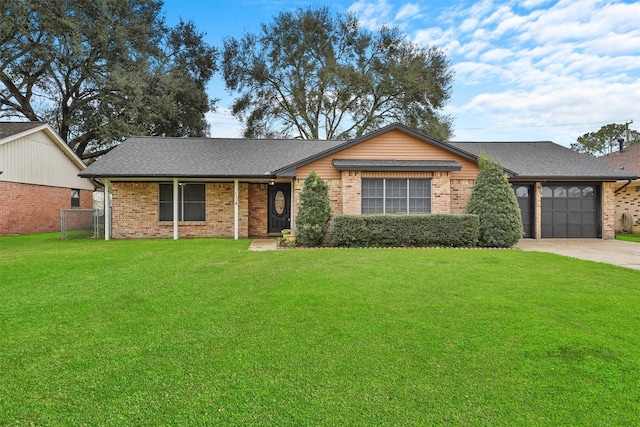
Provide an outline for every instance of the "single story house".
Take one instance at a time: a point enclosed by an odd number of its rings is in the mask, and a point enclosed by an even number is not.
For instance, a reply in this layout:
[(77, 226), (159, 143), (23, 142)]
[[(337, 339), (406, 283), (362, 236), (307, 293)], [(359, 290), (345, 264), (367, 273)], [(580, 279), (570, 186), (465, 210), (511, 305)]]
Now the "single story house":
[(93, 180), (77, 176), (86, 166), (48, 124), (40, 122), (0, 122), (0, 236), (60, 231), (60, 211), (64, 209), (79, 208), (92, 208), (95, 186)]
[(83, 177), (102, 179), (111, 198), (110, 214), (106, 215), (106, 238), (186, 237), (211, 236), (239, 238), (278, 235), (282, 229), (289, 228), (294, 232), (298, 198), (304, 180), (312, 170), (329, 183), (332, 213), (358, 215), (372, 213), (464, 213), (479, 169), (478, 158), (483, 152), (499, 161), (513, 184), (522, 212), (525, 236), (533, 238), (560, 237), (614, 238), (614, 194), (618, 180), (631, 178), (630, 174), (551, 142), (442, 142), (399, 124), (394, 124), (355, 139), (345, 141), (136, 137), (130, 138), (79, 174)]
[[(627, 214), (630, 218), (627, 225), (631, 224), (631, 232), (635, 234), (640, 234), (640, 179), (636, 179), (625, 182), (620, 182), (621, 186), (619, 186), (615, 193), (615, 207), (616, 231), (621, 231), (623, 223), (623, 215)], [(640, 142), (627, 147), (621, 146), (621, 150), (599, 158), (602, 161), (609, 165), (620, 169), (633, 175), (640, 176)]]

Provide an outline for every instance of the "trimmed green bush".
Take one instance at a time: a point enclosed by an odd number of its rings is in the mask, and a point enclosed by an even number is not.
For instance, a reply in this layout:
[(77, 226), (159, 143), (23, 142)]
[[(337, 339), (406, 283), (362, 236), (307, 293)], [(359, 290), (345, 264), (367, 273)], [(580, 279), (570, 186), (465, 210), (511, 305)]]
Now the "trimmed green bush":
[(313, 170), (304, 181), (302, 190), (300, 194), (300, 202), (298, 215), (296, 219), (296, 234), (298, 243), (307, 246), (315, 246), (320, 245), (328, 229), (331, 216), (331, 211), (328, 193), (328, 184), (323, 181)]
[(478, 215), (480, 223), (479, 234), (479, 245), (487, 247), (512, 247), (523, 235), (523, 230), (520, 211), (513, 189), (501, 166), (485, 156), (481, 155), (479, 159), (480, 171), (475, 182), (470, 200), (467, 207), (467, 213)]
[(417, 247), (428, 246), (463, 247), (472, 247), (477, 245), (478, 239), (479, 221), (476, 215), (431, 214), (421, 215), (336, 215), (333, 220), (332, 229), (332, 246), (353, 247), (398, 247), (413, 246)]

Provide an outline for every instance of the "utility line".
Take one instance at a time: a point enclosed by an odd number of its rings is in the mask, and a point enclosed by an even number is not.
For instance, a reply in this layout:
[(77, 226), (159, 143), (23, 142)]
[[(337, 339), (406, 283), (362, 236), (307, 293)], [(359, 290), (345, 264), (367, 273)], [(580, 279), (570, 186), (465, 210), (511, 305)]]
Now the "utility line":
[[(597, 122), (575, 123), (556, 124), (542, 125), (528, 125), (509, 127), (505, 126), (497, 127), (473, 127), (455, 128), (461, 130), (479, 130), (502, 129), (519, 129), (534, 128), (557, 127), (562, 127), (583, 126), (587, 125), (608, 124), (613, 123), (610, 121), (601, 121)], [(628, 122), (633, 123), (633, 120), (628, 120), (624, 122)]]

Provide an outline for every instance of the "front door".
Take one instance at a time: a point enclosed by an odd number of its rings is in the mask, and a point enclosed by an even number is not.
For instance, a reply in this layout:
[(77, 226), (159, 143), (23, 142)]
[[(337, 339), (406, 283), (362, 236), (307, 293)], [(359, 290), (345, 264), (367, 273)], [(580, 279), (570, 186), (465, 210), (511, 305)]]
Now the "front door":
[(279, 233), (283, 229), (290, 229), (291, 207), (291, 185), (288, 183), (277, 183), (268, 187), (268, 233)]

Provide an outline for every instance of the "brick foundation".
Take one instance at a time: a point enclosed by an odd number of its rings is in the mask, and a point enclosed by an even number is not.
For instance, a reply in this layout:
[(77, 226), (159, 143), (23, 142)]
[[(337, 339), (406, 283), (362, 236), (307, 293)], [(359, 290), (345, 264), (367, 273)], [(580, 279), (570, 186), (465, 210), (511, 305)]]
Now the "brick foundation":
[[(71, 189), (68, 188), (0, 181), (0, 236), (53, 232), (60, 232), (60, 211), (64, 209), (71, 209)], [(80, 208), (91, 209), (93, 205), (93, 195), (91, 190), (80, 190)]]

